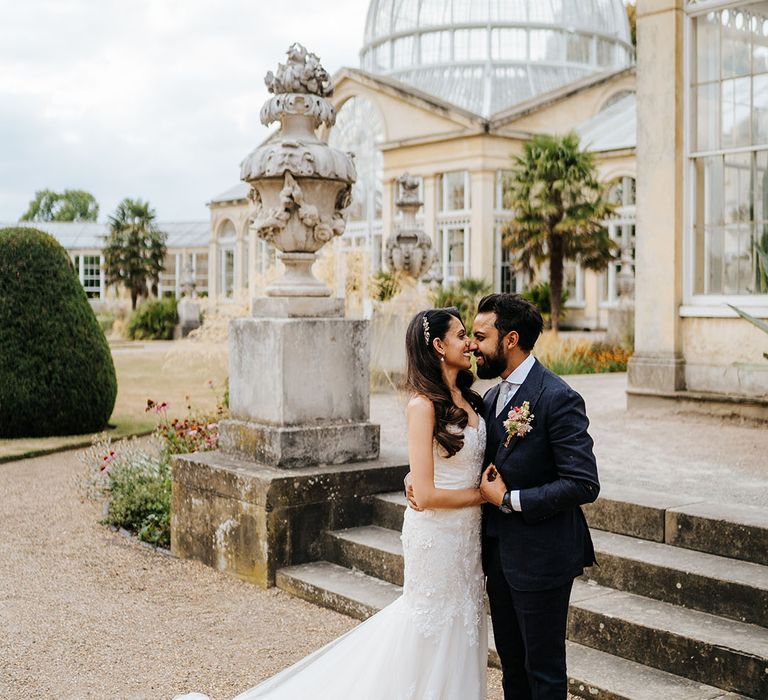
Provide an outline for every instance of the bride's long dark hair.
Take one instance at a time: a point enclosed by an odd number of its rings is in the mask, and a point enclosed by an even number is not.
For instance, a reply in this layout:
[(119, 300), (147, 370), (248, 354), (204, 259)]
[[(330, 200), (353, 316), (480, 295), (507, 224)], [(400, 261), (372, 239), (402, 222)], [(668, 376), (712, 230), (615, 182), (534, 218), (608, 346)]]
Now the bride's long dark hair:
[[(424, 396), (433, 402), (435, 414), (434, 438), (450, 457), (457, 453), (463, 446), (464, 442), (463, 432), (468, 423), (468, 415), (465, 410), (454, 404), (448, 387), (443, 378), (440, 359), (433, 345), (434, 338), (444, 339), (454, 317), (463, 323), (458, 308), (450, 307), (419, 312), (409, 324), (406, 335), (406, 353), (407, 359), (405, 388), (410, 392)], [(482, 400), (479, 394), (471, 389), (475, 377), (469, 369), (459, 371), (457, 378), (457, 385), (464, 399), (480, 414), (482, 407)], [(448, 426), (458, 427), (461, 432), (448, 432)]]

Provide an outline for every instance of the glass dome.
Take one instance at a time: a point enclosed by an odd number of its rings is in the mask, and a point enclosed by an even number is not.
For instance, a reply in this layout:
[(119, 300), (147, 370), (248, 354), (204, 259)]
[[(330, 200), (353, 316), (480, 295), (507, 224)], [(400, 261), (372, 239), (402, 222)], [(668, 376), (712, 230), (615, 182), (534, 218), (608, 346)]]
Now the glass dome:
[(622, 0), (370, 0), (361, 59), (362, 68), (372, 73), (390, 76), (485, 117), (530, 98), (591, 75), (631, 66), (634, 55), (627, 16)]

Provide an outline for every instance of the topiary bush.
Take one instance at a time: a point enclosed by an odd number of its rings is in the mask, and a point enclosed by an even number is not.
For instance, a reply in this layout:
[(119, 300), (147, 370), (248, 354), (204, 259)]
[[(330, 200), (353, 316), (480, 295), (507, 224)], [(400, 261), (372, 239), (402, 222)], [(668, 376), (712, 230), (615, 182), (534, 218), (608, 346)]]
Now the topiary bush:
[(91, 433), (104, 429), (113, 410), (117, 391), (116, 375), (109, 347), (67, 253), (52, 236), (32, 228), (0, 228), (0, 438), (29, 437)]
[(178, 323), (177, 302), (175, 298), (169, 297), (159, 300), (147, 301), (143, 303), (134, 311), (129, 320), (127, 330), (128, 338), (136, 340), (169, 340), (173, 339), (175, 327)]

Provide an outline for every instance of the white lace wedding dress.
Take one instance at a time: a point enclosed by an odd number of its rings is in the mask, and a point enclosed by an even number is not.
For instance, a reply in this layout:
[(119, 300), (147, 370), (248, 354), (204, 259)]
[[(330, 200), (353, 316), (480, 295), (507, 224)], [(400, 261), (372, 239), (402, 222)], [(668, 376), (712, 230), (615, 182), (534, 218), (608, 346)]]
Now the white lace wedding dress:
[[(297, 700), (301, 699), (326, 700), (484, 700), (486, 696), (487, 624), (483, 598), (484, 580), (481, 565), (480, 506), (458, 509), (417, 511), (406, 509), (402, 533), (404, 557), (404, 588), (400, 598), (346, 634), (257, 686), (237, 696), (236, 700)], [(481, 417), (478, 429), (467, 426), (463, 448), (451, 458), (441, 456), (436, 446), (434, 453), (435, 487), (449, 489), (476, 487), (479, 483), (486, 438), (485, 425)], [(174, 700), (203, 700), (207, 696), (196, 694), (179, 696)]]

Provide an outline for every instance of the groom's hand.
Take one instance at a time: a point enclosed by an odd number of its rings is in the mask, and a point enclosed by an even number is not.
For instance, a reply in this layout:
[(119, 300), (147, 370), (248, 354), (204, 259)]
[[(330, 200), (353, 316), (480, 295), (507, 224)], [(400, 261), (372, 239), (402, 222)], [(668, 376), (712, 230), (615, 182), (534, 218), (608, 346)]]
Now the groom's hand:
[(501, 505), (505, 493), (507, 488), (500, 474), (492, 463), (483, 473), (480, 485), (480, 491), (482, 496), (487, 502), (497, 506)]
[(416, 511), (420, 512), (424, 510), (418, 506), (415, 500), (413, 487), (411, 483), (411, 476), (409, 471), (404, 480), (404, 491), (407, 501), (409, 507)]

